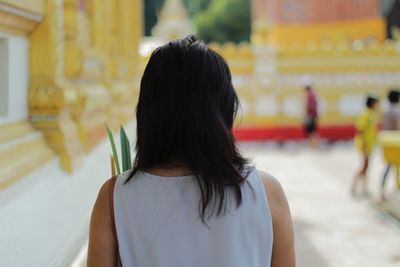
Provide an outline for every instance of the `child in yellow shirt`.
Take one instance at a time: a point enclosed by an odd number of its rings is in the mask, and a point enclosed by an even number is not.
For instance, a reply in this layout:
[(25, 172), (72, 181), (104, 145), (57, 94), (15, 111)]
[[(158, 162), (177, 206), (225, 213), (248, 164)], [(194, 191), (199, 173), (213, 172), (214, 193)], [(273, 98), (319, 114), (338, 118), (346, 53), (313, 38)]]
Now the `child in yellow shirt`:
[(358, 149), (362, 153), (363, 162), (362, 166), (360, 170), (355, 177), (352, 184), (352, 195), (356, 194), (358, 184), (361, 182), (362, 186), (363, 194), (367, 194), (367, 178), (366, 176), (369, 164), (369, 159), (372, 152), (375, 146), (377, 139), (377, 135), (379, 123), (378, 118), (379, 118), (377, 110), (378, 110), (379, 99), (373, 96), (368, 96), (366, 103), (366, 109), (358, 118), (355, 125), (356, 131), (355, 142)]

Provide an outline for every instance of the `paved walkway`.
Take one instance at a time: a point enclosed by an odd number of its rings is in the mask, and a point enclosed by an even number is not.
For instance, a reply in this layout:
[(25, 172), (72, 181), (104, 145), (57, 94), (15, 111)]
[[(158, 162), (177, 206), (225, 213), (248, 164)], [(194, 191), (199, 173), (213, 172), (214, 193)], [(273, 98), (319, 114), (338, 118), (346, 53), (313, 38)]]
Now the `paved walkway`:
[[(373, 199), (353, 199), (350, 195), (349, 185), (352, 177), (359, 165), (358, 155), (350, 143), (343, 143), (329, 148), (318, 150), (313, 150), (297, 144), (289, 144), (281, 148), (274, 144), (262, 143), (247, 143), (241, 145), (243, 152), (254, 161), (257, 167), (270, 173), (279, 179), (286, 192), (292, 212), (295, 228), (297, 257), (298, 267), (389, 267), (400, 266), (400, 223), (381, 212)], [(374, 199), (377, 195), (378, 180), (384, 167), (379, 150), (372, 159), (370, 188)]]

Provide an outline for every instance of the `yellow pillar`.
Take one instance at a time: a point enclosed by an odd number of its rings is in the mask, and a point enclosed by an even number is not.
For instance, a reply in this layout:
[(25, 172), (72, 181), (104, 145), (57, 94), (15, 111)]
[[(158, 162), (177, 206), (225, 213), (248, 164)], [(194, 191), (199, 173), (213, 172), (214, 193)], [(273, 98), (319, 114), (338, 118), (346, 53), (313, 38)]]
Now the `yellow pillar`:
[[(20, 79), (27, 80), (28, 76), (25, 70), (28, 54), (24, 54), (18, 56), (25, 61), (10, 62), (14, 59), (14, 55), (25, 50), (18, 45), (15, 48), (13, 43), (17, 40), (19, 44), (29, 43), (29, 36), (34, 29), (42, 22), (44, 15), (43, 4), (43, 0), (22, 1), (0, 0), (0, 25), (1, 41), (5, 44), (2, 48), (1, 57), (2, 69), (6, 83), (2, 84), (5, 94), (0, 95), (0, 105), (5, 104), (5, 107), (1, 106), (0, 137), (0, 190), (9, 186), (51, 159), (55, 156), (54, 153), (38, 130), (31, 124), (23, 106), (26, 100), (20, 97), (28, 89), (23, 82), (19, 85), (15, 86), (15, 82)], [(24, 110), (16, 116), (16, 110), (20, 111)]]
[(47, 140), (53, 148), (60, 156), (61, 164), (64, 169), (71, 172), (79, 165), (82, 157), (82, 148), (78, 138), (76, 125), (71, 117), (77, 101), (77, 97), (76, 90), (67, 84), (64, 78), (64, 42), (63, 13), (64, 9), (62, 0), (47, 0), (44, 4), (45, 16), (43, 22), (34, 30), (30, 36), (30, 76), (29, 108), (32, 121), (37, 127), (42, 130)]
[(119, 104), (113, 106), (110, 115), (111, 126), (116, 127), (120, 125), (115, 125), (115, 121), (124, 122), (134, 117), (134, 109), (138, 92), (140, 69), (138, 50), (140, 39), (142, 35), (142, 14), (141, 1), (137, 1), (122, 0), (124, 1), (107, 2), (108, 18), (109, 24), (107, 29), (111, 38), (107, 39), (108, 56), (112, 59), (107, 66), (107, 83), (114, 102)]

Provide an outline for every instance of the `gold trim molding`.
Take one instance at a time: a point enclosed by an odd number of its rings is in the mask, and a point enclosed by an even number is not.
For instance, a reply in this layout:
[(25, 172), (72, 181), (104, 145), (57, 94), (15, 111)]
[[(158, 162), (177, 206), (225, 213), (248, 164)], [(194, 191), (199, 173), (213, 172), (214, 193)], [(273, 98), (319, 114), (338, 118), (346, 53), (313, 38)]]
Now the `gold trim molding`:
[(0, 29), (14, 33), (26, 35), (33, 31), (38, 24), (42, 21), (43, 17), (44, 16), (15, 7), (2, 3), (0, 3)]
[(25, 121), (21, 121), (17, 122), (4, 125), (0, 125), (0, 145), (16, 139), (25, 135), (27, 135), (35, 132), (34, 128), (29, 122)]

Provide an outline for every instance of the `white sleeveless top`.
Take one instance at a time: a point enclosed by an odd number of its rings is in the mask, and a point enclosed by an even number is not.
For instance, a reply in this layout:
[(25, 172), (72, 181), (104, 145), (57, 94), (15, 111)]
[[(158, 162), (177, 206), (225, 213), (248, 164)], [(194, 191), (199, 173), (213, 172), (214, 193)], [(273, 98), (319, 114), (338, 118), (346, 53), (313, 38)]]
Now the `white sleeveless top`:
[(139, 172), (127, 184), (123, 184), (126, 179), (127, 174), (121, 175), (116, 181), (114, 195), (114, 205), (116, 229), (118, 238), (120, 258), (124, 267), (269, 267), (271, 261), (273, 238), (273, 233), (271, 216), (262, 179), (255, 167), (246, 179), (252, 188), (245, 182), (242, 187), (243, 203), (237, 210), (233, 195), (227, 205), (227, 214), (218, 216), (214, 216), (207, 221), (208, 228), (199, 218), (199, 208), (200, 192), (194, 176), (166, 177), (158, 176), (143, 172)]

